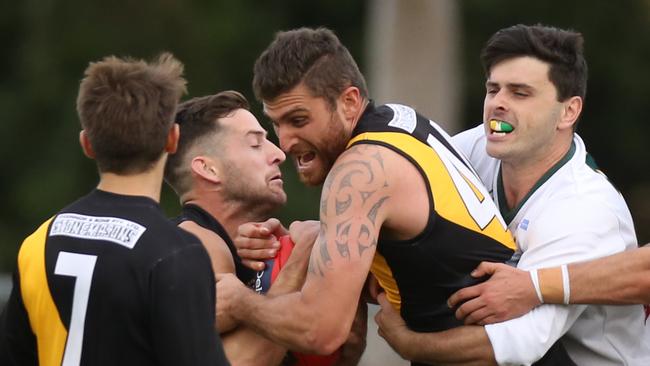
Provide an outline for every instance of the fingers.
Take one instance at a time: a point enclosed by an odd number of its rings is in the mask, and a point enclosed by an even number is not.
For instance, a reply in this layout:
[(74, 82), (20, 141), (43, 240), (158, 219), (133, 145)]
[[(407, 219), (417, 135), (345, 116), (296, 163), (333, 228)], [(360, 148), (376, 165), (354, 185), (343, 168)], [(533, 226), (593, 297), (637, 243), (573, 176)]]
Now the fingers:
[(254, 260), (261, 261), (273, 258), (276, 256), (278, 249), (272, 248), (274, 249), (238, 249), (237, 254), (243, 259), (250, 260)]
[(453, 294), (447, 301), (447, 303), (450, 308), (454, 308), (459, 305), (467, 301), (480, 296), (482, 292), (483, 284), (472, 286), (461, 289)]
[(380, 306), (381, 306), (382, 310), (393, 310), (392, 307), (392, 306), (387, 298), (385, 293), (382, 292), (377, 295), (377, 301)]
[(477, 309), (470, 313), (465, 319), (464, 324), (467, 325), (484, 325), (499, 322), (507, 320), (500, 315), (494, 312), (488, 306), (484, 306)]
[(259, 228), (262, 233), (267, 233), (274, 235), (278, 237), (280, 236), (287, 235), (288, 233), (287, 229), (283, 227), (281, 223), (278, 219), (274, 218), (270, 218), (265, 221), (259, 224), (260, 228)]
[[(279, 220), (271, 218), (263, 222), (251, 222), (240, 225), (237, 231), (237, 238), (254, 239), (262, 240), (259, 242), (254, 240), (250, 241), (245, 240), (241, 241), (242, 247), (248, 248), (247, 244), (249, 245), (262, 244), (267, 240), (271, 239), (275, 240), (275, 238), (289, 233), (282, 226)], [(237, 241), (235, 244), (238, 245)]]
[(457, 319), (461, 320), (465, 320), (466, 324), (472, 324), (466, 322), (469, 320), (465, 318), (470, 317), (470, 322), (472, 318), (472, 313), (484, 307), (485, 305), (483, 301), (480, 297), (478, 297), (464, 303), (456, 310), (455, 315)]
[(242, 257), (241, 262), (244, 266), (256, 271), (260, 271), (264, 269), (266, 266), (265, 262), (252, 260), (244, 259)]
[(500, 263), (486, 262), (481, 262), (479, 266), (473, 271), (472, 270), (471, 274), (473, 277), (478, 278), (488, 275), (492, 275), (500, 266), (507, 266), (505, 265)]

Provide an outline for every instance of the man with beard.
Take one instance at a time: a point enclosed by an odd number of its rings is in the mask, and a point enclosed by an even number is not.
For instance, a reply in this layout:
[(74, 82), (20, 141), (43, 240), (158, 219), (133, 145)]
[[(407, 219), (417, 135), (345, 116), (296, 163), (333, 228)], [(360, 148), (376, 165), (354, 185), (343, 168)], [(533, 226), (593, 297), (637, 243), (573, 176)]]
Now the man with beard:
[[(351, 326), (356, 306), (368, 273), (372, 271), (394, 307), (405, 317), (410, 328), (428, 332), (452, 328), (461, 324), (445, 303), (448, 295), (474, 281), (469, 274), (476, 263), (484, 260), (502, 262), (512, 258), (514, 243), (496, 207), (469, 164), (449, 143), (449, 136), (434, 123), (416, 113), (411, 107), (394, 104), (376, 106), (369, 100), (364, 79), (348, 51), (329, 29), (301, 29), (280, 33), (255, 63), (253, 84), (256, 95), (264, 104), (264, 111), (272, 121), (282, 149), (293, 157), (301, 180), (309, 186), (324, 183), (320, 208), (320, 231), (312, 252), (306, 281), (301, 291), (269, 299), (254, 295), (232, 276), (225, 276), (218, 281), (219, 301), (234, 317), (289, 348), (322, 353), (332, 352), (342, 343)], [(292, 309), (291, 313), (282, 312), (284, 308)]]
[[(285, 204), (286, 198), (279, 166), (285, 159), (285, 154), (275, 145), (267, 139), (267, 134), (249, 109), (249, 104), (243, 95), (234, 91), (225, 91), (214, 95), (193, 98), (179, 105), (176, 120), (180, 127), (180, 137), (177, 153), (171, 156), (166, 167), (165, 178), (179, 196), (182, 206), (182, 214), (173, 220), (180, 226), (200, 238), (209, 253), (215, 273), (233, 273), (251, 288), (260, 282), (256, 272), (244, 266), (232, 241), (239, 225), (246, 222), (265, 220), (271, 212)], [(222, 337), (226, 355), (233, 364), (273, 365), (281, 362), (287, 349), (254, 333), (250, 328), (238, 327), (217, 303), (217, 324)], [(299, 289), (303, 282), (310, 250), (318, 228), (308, 223), (294, 223), (291, 227), (291, 238), (297, 243), (287, 262), (266, 295), (270, 296)], [(347, 350), (358, 358), (362, 350), (353, 351)], [(273, 248), (268, 255), (273, 257), (278, 249)], [(290, 234), (284, 229), (282, 235)]]

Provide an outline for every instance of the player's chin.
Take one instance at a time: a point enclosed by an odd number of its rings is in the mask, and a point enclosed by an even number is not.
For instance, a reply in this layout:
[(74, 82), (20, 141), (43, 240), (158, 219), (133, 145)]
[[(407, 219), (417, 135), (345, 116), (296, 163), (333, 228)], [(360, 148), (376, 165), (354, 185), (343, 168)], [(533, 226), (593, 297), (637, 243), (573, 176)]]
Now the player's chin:
[(302, 183), (309, 186), (318, 186), (322, 184), (325, 180), (327, 176), (327, 169), (323, 169), (321, 164), (316, 165), (318, 166), (313, 166), (308, 169), (299, 169), (298, 174), (299, 178)]
[(308, 186), (318, 186), (322, 184), (324, 182), (326, 175), (301, 174), (299, 176), (300, 181), (304, 184)]
[(279, 206), (278, 208), (285, 205), (287, 201), (287, 197), (286, 193), (282, 190), (279, 191), (281, 192), (275, 192), (274, 195), (273, 200), (276, 205)]

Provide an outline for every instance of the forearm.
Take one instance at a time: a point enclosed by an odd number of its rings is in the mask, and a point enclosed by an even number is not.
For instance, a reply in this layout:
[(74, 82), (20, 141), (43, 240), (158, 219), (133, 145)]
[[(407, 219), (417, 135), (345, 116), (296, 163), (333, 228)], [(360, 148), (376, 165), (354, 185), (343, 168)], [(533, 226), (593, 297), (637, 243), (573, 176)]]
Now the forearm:
[(573, 264), (568, 267), (571, 288), (570, 303), (586, 304), (590, 303), (609, 304), (637, 304), (650, 303), (650, 247), (644, 247), (636, 250), (629, 251), (594, 261)]
[(242, 366), (267, 365), (271, 366), (280, 364), (286, 353), (286, 348), (269, 340), (258, 334), (251, 329), (243, 326), (241, 326), (227, 334), (222, 334), (222, 341), (225, 353), (232, 365)]
[(483, 327), (479, 326), (464, 326), (441, 332), (431, 333), (419, 333), (408, 331), (409, 335), (404, 339), (405, 345), (405, 350), (404, 354), (400, 353), (404, 358), (417, 362), (430, 364), (443, 365), (496, 365), (494, 354), (488, 337)]
[(345, 333), (338, 332), (345, 324), (342, 319), (342, 323), (323, 322), (320, 313), (314, 304), (304, 303), (302, 293), (296, 292), (272, 298), (267, 298), (250, 291), (243, 295), (236, 309), (232, 309), (232, 315), (239, 321), (270, 340), (292, 350), (306, 353), (325, 354), (332, 353), (342, 344), (349, 329), (349, 323)]

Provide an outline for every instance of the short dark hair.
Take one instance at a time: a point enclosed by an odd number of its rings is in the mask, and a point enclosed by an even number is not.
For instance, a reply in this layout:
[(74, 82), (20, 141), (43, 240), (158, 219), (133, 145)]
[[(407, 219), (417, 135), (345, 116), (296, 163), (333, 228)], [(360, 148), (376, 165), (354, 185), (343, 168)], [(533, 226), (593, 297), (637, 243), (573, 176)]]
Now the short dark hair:
[(253, 88), (256, 98), (261, 101), (272, 100), (303, 82), (315, 96), (325, 98), (331, 107), (335, 106), (336, 100), (345, 88), (352, 86), (358, 87), (363, 98), (367, 98), (368, 94), (365, 80), (356, 63), (346, 48), (332, 31), (326, 28), (301, 28), (293, 30), (278, 32), (274, 40), (260, 56), (256, 61), (254, 67)]
[(139, 173), (150, 169), (163, 153), (172, 124), (177, 105), (182, 94), (186, 92), (186, 81), (183, 77), (183, 64), (168, 53), (164, 53), (151, 63), (127, 58), (107, 57), (100, 61), (91, 63), (85, 71), (85, 78), (81, 81), (77, 102), (77, 109), (81, 124), (87, 135), (92, 146), (99, 171), (120, 174), (128, 174)]
[(584, 99), (586, 95), (588, 67), (583, 52), (583, 38), (580, 33), (569, 30), (564, 30), (539, 24), (531, 26), (520, 24), (497, 31), (488, 41), (481, 54), (481, 60), (486, 74), (489, 78), (491, 69), (494, 65), (502, 61), (516, 57), (530, 56), (550, 64), (549, 79), (557, 89), (557, 101), (564, 101), (573, 96), (579, 96)]
[[(234, 91), (224, 91), (217, 94), (193, 98), (184, 102), (179, 105), (175, 120), (179, 124), (180, 136), (176, 153), (169, 156), (165, 170), (165, 180), (174, 190), (180, 196), (188, 191), (191, 187), (190, 158), (189, 153), (194, 147), (202, 144), (206, 137), (212, 137), (220, 133), (222, 129), (219, 119), (229, 116), (237, 109), (250, 110), (249, 102), (241, 93)], [(214, 145), (209, 148), (219, 148)]]

